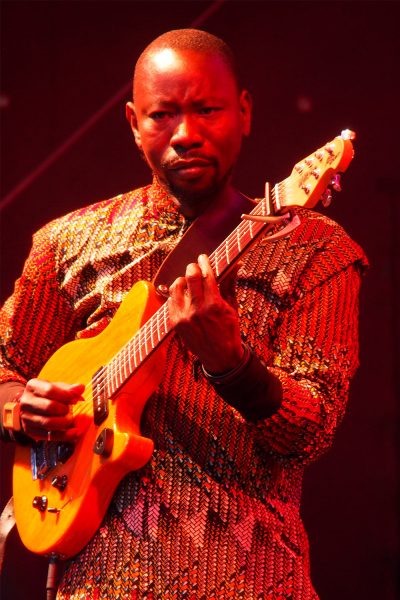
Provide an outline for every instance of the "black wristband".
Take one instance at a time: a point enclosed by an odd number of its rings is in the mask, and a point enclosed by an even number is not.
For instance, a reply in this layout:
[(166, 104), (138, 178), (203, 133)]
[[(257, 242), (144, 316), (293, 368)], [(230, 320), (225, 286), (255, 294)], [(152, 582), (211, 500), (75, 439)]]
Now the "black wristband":
[(224, 374), (214, 375), (209, 373), (202, 367), (203, 373), (220, 397), (240, 412), (245, 419), (254, 422), (270, 417), (277, 411), (282, 401), (282, 388), (280, 380), (270, 372), (262, 361), (245, 345), (245, 354), (240, 364), (235, 369)]

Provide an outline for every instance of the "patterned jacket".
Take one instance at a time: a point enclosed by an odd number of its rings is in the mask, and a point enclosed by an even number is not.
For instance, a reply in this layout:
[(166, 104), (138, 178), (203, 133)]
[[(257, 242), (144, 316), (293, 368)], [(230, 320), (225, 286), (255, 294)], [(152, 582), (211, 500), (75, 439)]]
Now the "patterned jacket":
[[(299, 208), (300, 226), (285, 238), (271, 242), (264, 236), (246, 255), (237, 277), (236, 295), (243, 339), (281, 381), (284, 399), (280, 408), (271, 418), (250, 424), (220, 397), (196, 368), (196, 361), (175, 335), (168, 341), (167, 360), (161, 384), (148, 400), (141, 421), (143, 433), (154, 440), (155, 449), (149, 464), (126, 477), (119, 486), (103, 524), (86, 548), (68, 564), (58, 595), (59, 599), (97, 598), (196, 599), (317, 599), (310, 579), (308, 541), (299, 513), (303, 467), (328, 449), (345, 409), (350, 379), (358, 364), (358, 290), (366, 259), (362, 251), (336, 223), (316, 213)], [(74, 212), (47, 225), (35, 234), (33, 248), (12, 297), (6, 302), (1, 314), (2, 369), (0, 381), (17, 380), (23, 382), (36, 375), (54, 351), (69, 340), (96, 335), (105, 328), (133, 283), (142, 279), (151, 280), (168, 252), (174, 247), (189, 224), (155, 183), (149, 186)]]

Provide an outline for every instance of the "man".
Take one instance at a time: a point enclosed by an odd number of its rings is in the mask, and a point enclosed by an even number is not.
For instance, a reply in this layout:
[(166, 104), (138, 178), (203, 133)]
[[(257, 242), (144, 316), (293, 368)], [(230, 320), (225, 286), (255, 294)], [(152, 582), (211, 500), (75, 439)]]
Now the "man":
[[(303, 466), (328, 448), (344, 410), (349, 382), (357, 365), (358, 284), (366, 262), (362, 251), (333, 221), (305, 210), (296, 210), (300, 224), (291, 234), (271, 243), (266, 235), (246, 254), (236, 278), (235, 299), (224, 300), (205, 253), (190, 262), (169, 288), (168, 311), (176, 332), (169, 341), (163, 379), (148, 401), (141, 419), (142, 433), (154, 441), (155, 449), (148, 465), (124, 478), (96, 535), (68, 566), (58, 591), (58, 598), (276, 598), (317, 599), (310, 577), (307, 538), (299, 514)], [(250, 132), (251, 104), (249, 94), (240, 88), (231, 52), (221, 40), (198, 30), (179, 30), (164, 34), (148, 46), (137, 62), (134, 77), (134, 97), (125, 110), (138, 147), (155, 176), (152, 185), (97, 204), (50, 223), (36, 234), (33, 247), (15, 291), (2, 312), (3, 360), (2, 401), (19, 401), (21, 431), (5, 430), (4, 437), (20, 440), (75, 440), (82, 433), (67, 406), (80, 401), (84, 386), (42, 381), (34, 377), (55, 350), (69, 340), (97, 335), (111, 320), (119, 304), (136, 280), (152, 280), (165, 257), (178, 245), (190, 224), (205, 216), (213, 236), (220, 222), (246, 200), (230, 183), (242, 138)]]

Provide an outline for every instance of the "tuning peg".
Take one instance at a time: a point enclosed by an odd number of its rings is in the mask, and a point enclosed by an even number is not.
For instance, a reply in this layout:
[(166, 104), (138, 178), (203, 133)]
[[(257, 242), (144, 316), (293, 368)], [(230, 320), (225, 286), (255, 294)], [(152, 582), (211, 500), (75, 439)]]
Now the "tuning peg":
[(332, 178), (331, 183), (332, 186), (335, 191), (340, 192), (342, 188), (341, 187), (341, 178), (340, 174), (337, 174)]
[(331, 204), (332, 200), (332, 194), (330, 189), (328, 187), (324, 193), (323, 193), (321, 197), (322, 203), (324, 207), (328, 207)]
[(342, 139), (347, 140), (352, 140), (356, 139), (356, 133), (353, 131), (349, 129), (346, 129), (342, 131), (341, 134)]

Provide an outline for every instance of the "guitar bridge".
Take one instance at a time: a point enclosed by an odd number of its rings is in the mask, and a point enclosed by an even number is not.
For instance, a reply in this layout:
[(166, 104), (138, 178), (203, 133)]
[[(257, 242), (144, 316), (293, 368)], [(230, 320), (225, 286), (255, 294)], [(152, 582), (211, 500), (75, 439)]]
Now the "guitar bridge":
[(67, 461), (73, 453), (74, 449), (74, 444), (63, 442), (54, 442), (40, 441), (31, 446), (30, 456), (31, 458), (31, 464), (32, 480), (44, 480), (51, 471), (58, 465)]

